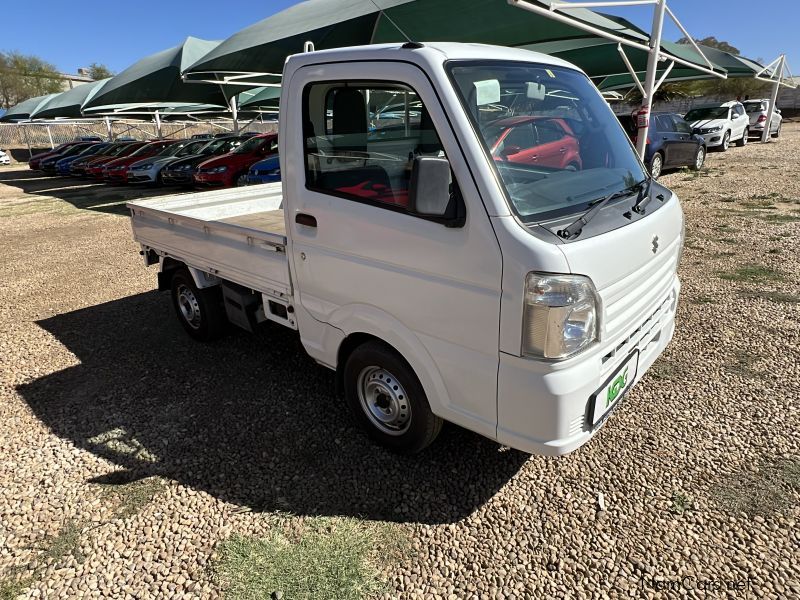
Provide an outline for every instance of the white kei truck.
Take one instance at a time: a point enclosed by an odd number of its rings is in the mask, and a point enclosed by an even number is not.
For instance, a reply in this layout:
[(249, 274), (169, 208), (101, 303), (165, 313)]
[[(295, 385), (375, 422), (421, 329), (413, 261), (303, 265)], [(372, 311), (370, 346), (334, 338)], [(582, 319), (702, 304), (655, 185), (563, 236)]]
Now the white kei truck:
[(677, 196), (649, 177), (613, 112), (586, 75), (568, 62), (529, 51), (475, 44), (409, 42), (306, 52), (286, 59), (280, 105), (280, 183), (129, 201), (133, 233), (147, 265), (159, 265), (158, 289), (170, 290), (176, 315), (189, 335), (204, 342), (220, 336), (231, 323), (250, 331), (268, 320), (298, 331), (304, 348), (317, 363), (336, 371), (337, 389), (359, 423), (378, 442), (398, 452), (415, 453), (432, 443), (446, 420), (529, 454), (564, 455), (589, 441), (672, 339), (680, 284), (676, 273), (684, 241), (683, 213)]

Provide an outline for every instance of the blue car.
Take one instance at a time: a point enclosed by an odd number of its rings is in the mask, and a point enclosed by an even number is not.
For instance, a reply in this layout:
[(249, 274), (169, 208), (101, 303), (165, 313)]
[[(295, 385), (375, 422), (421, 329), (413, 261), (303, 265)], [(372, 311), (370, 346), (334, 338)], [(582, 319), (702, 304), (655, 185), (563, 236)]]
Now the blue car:
[(90, 156), (109, 146), (111, 143), (97, 143), (89, 146), (82, 151), (74, 155), (69, 156), (56, 161), (55, 166), (55, 170), (57, 175), (67, 176), (71, 175), (70, 168), (71, 164), (76, 160)]
[(279, 157), (276, 153), (256, 163), (251, 166), (245, 179), (245, 185), (251, 185), (275, 182), (281, 182), (281, 174), (279, 161)]
[[(692, 127), (678, 114), (663, 112), (655, 112), (650, 115), (649, 129), (644, 162), (653, 177), (658, 178), (665, 169), (687, 167), (693, 170), (701, 169), (706, 158), (707, 150), (704, 138), (693, 133)], [(618, 117), (635, 144), (638, 132), (632, 118), (623, 115)]]

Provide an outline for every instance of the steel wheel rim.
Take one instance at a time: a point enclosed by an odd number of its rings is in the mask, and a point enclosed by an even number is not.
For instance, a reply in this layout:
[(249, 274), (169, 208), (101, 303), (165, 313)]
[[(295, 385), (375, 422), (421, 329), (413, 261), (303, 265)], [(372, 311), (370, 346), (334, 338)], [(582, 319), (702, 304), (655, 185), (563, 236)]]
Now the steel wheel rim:
[(729, 147), (730, 139), (730, 134), (726, 133), (723, 138), (723, 146), (726, 151)]
[(748, 142), (749, 130), (745, 130), (742, 140), (742, 145), (746, 145)]
[(699, 170), (702, 166), (704, 162), (705, 152), (701, 146), (697, 153), (695, 166)]
[(662, 160), (659, 154), (656, 154), (652, 160), (651, 171), (651, 175), (654, 179), (659, 177), (662, 169)]
[(382, 432), (395, 437), (404, 434), (409, 428), (411, 424), (411, 407), (405, 390), (395, 376), (385, 369), (377, 366), (368, 366), (361, 370), (357, 380), (357, 391), (360, 404), (365, 414), (373, 426)]
[(177, 295), (178, 305), (182, 316), (186, 323), (195, 330), (200, 328), (202, 318), (199, 303), (193, 291), (187, 285), (180, 284), (177, 291)]

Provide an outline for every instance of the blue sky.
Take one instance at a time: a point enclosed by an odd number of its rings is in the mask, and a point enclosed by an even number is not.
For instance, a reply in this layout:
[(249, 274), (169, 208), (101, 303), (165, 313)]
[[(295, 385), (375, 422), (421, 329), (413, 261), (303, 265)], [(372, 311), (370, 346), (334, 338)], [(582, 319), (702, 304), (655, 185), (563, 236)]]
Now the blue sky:
[[(112, 3), (96, 1), (41, 0), (31, 4), (27, 2), (7, 2), (0, 13), (0, 50), (14, 50), (37, 55), (55, 64), (61, 71), (74, 73), (78, 67), (94, 62), (106, 63), (116, 73), (142, 57), (178, 44), (188, 35), (209, 39), (224, 39), (239, 30), (293, 4), (298, 0), (245, 1), (241, 0), (138, 0), (134, 3)], [(745, 56), (770, 61), (784, 51), (795, 75), (800, 74), (800, 1), (789, 0), (669, 0), (669, 5), (692, 34), (700, 38), (713, 35), (738, 47)], [(625, 17), (645, 29), (650, 29), (652, 8), (634, 6), (621, 9), (602, 9)], [(664, 36), (675, 41), (682, 34), (673, 26), (668, 26)]]

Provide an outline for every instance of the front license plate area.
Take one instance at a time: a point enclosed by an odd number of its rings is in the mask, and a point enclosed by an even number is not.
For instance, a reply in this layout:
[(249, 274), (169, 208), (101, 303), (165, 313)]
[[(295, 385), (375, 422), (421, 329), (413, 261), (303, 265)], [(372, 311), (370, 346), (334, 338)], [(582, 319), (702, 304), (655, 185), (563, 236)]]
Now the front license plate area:
[(639, 355), (638, 350), (632, 353), (614, 372), (597, 392), (590, 397), (588, 416), (589, 423), (593, 427), (597, 426), (617, 405), (631, 386), (636, 377)]

